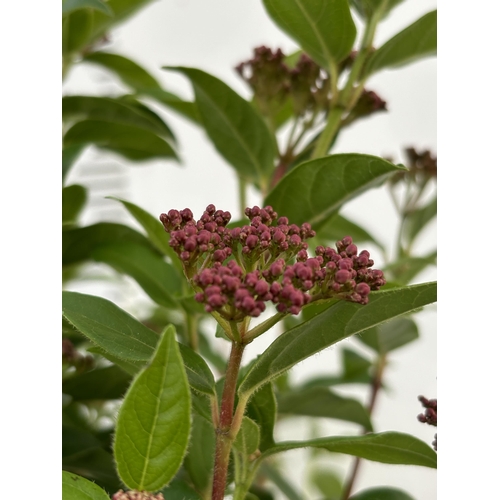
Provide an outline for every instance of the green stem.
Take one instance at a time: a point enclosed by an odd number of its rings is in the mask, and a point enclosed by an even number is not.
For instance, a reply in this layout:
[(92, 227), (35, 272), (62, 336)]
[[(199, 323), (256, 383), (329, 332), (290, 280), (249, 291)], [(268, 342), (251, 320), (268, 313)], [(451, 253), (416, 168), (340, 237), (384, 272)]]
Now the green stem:
[(195, 315), (189, 314), (186, 310), (185, 314), (186, 326), (187, 334), (189, 345), (196, 353), (199, 349), (198, 341), (197, 322), (197, 318)]
[(333, 140), (340, 127), (343, 112), (343, 108), (339, 107), (334, 107), (329, 112), (326, 125), (318, 139), (318, 141), (312, 154), (311, 159), (321, 158), (327, 154)]
[(272, 317), (261, 323), (245, 334), (244, 339), (247, 344), (253, 341), (253, 340), (267, 331), (276, 324), (283, 319), (289, 314), (287, 313), (276, 313)]
[(247, 206), (246, 190), (247, 186), (247, 182), (240, 176), (238, 177), (239, 183), (239, 198), (240, 218), (244, 218), (245, 214), (245, 210)]
[(239, 370), (245, 345), (238, 342), (233, 342), (227, 368), (220, 410), (219, 423), (216, 430), (216, 445), (212, 492), (212, 500), (223, 500), (226, 484), (227, 474), (232, 443), (235, 437), (231, 431), (233, 431), (233, 413), (237, 382)]

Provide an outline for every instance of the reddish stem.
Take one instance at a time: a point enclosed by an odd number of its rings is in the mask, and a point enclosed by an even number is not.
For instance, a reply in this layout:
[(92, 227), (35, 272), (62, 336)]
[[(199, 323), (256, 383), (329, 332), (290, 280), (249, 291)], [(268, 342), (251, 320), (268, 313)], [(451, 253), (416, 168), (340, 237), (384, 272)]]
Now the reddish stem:
[(227, 473), (232, 443), (235, 436), (230, 435), (231, 426), (233, 421), (234, 405), (238, 374), (245, 345), (238, 342), (233, 342), (227, 369), (222, 398), (220, 412), (219, 423), (216, 430), (216, 442), (215, 461), (213, 477), (212, 500), (223, 500), (226, 485)]

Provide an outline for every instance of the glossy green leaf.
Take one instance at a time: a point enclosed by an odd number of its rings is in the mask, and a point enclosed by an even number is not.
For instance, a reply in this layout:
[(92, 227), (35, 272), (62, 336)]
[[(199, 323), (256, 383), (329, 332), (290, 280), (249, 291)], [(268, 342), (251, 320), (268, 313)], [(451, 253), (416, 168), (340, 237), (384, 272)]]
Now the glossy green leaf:
[(175, 252), (169, 244), (170, 237), (166, 232), (162, 224), (159, 220), (159, 214), (156, 218), (140, 207), (130, 202), (114, 197), (108, 197), (109, 198), (121, 202), (127, 210), (143, 228), (152, 244), (163, 254), (170, 257), (174, 266), (182, 270), (182, 265), (180, 264), (180, 260)]
[(77, 160), (85, 147), (83, 146), (71, 146), (73, 147), (64, 148), (62, 151), (62, 178), (63, 183), (69, 171), (73, 165)]
[(203, 394), (211, 396), (215, 396), (215, 380), (212, 372), (203, 358), (189, 347), (179, 343), (179, 347), (180, 351), (191, 388)]
[(114, 492), (123, 486), (116, 473), (112, 455), (107, 451), (102, 448), (99, 449), (89, 450), (82, 453), (63, 458), (62, 463), (63, 470), (81, 475), (90, 480), (95, 481), (96, 484), (108, 491)]
[(272, 384), (267, 384), (253, 395), (247, 407), (247, 415), (255, 422), (259, 425), (260, 431), (260, 439), (259, 450), (263, 451), (275, 445), (274, 436), (274, 427), (276, 422), (277, 404), (276, 398), (273, 389)]
[(383, 69), (400, 67), (422, 58), (435, 55), (437, 50), (437, 11), (433, 11), (426, 14), (414, 23), (396, 35), (375, 51), (367, 63), (365, 72), (367, 76)]
[[(65, 56), (73, 54), (80, 51), (89, 44), (92, 36), (92, 31), (94, 24), (95, 15), (97, 12), (93, 9), (85, 8), (83, 9), (76, 10), (63, 17), (62, 26), (62, 52)], [(104, 17), (110, 17), (104, 14), (100, 14)]]
[(130, 276), (137, 282), (153, 301), (166, 308), (178, 308), (179, 305), (174, 297), (175, 293), (180, 292), (182, 284), (179, 275), (173, 266), (165, 261), (154, 252), (142, 245), (134, 243), (111, 243), (111, 244), (99, 246), (91, 254), (95, 261), (105, 263), (112, 267), (119, 272)]
[(269, 15), (278, 26), (290, 36), (320, 65), (328, 70), (331, 64), (336, 64), (348, 56), (353, 46), (356, 36), (356, 28), (351, 16), (348, 0), (262, 0)]
[(190, 415), (190, 392), (180, 353), (175, 338), (175, 330), (173, 326), (169, 326), (162, 335), (152, 360), (133, 382), (126, 395), (117, 417), (114, 452), (118, 472), (125, 485), (132, 489), (155, 491), (165, 486), (174, 476), (182, 462), (187, 448), (191, 426)]
[(315, 439), (301, 442), (284, 442), (279, 444), (263, 453), (262, 458), (288, 450), (308, 447), (321, 448), (332, 452), (348, 454), (372, 461), (390, 464), (416, 465), (433, 468), (437, 468), (437, 454), (431, 447), (422, 441), (410, 435), (397, 432), (382, 432), (356, 436), (338, 436)]
[(426, 205), (406, 216), (404, 224), (404, 236), (409, 245), (414, 241), (417, 236), (426, 226), (430, 221), (434, 219), (437, 213), (437, 198), (435, 197)]
[(62, 500), (109, 500), (109, 497), (104, 490), (92, 482), (78, 475), (66, 471), (62, 471)]
[(415, 322), (411, 318), (401, 317), (369, 329), (360, 334), (357, 338), (366, 345), (370, 347), (378, 353), (384, 355), (419, 338), (418, 328)]
[(406, 284), (410, 282), (421, 272), (429, 266), (436, 266), (437, 253), (435, 251), (424, 257), (408, 256), (410, 257), (403, 257), (391, 263), (383, 269), (389, 278), (401, 284)]
[[(384, 0), (349, 0), (358, 13), (363, 17), (367, 19), (372, 17), (376, 10), (381, 8)], [(385, 0), (385, 6), (383, 12), (380, 17), (382, 19), (387, 16), (392, 9), (404, 1), (405, 0)]]
[(62, 191), (62, 221), (63, 225), (72, 225), (76, 223), (77, 219), (87, 200), (87, 192), (84, 186), (74, 184), (74, 185), (64, 187)]
[(359, 492), (354, 495), (349, 497), (349, 500), (415, 500), (415, 498), (411, 496), (402, 490), (394, 488), (388, 487), (375, 487)]
[(244, 99), (222, 81), (213, 76), (198, 69), (181, 67), (165, 68), (176, 71), (188, 77), (192, 84), (196, 98), (196, 103), (206, 132), (219, 152), (237, 171), (244, 178), (250, 179), (262, 184), (272, 172), (275, 152), (275, 144), (267, 126), (249, 102)]
[(115, 243), (133, 243), (140, 244), (150, 249), (153, 249), (151, 243), (140, 233), (128, 226), (120, 224), (110, 223), (99, 223), (89, 226), (65, 230), (62, 234), (62, 261), (63, 265), (75, 264), (83, 261), (91, 259), (92, 252), (97, 248), (104, 245)]
[(162, 89), (157, 80), (146, 70), (141, 66), (130, 59), (120, 55), (101, 51), (88, 54), (84, 57), (83, 62), (93, 63), (105, 68), (118, 76), (123, 83), (135, 90), (144, 89)]
[(202, 120), (195, 102), (185, 101), (176, 95), (162, 89), (150, 88), (148, 89), (138, 89), (139, 94), (150, 97), (174, 111), (178, 114), (195, 124), (202, 126)]
[(314, 226), (322, 223), (335, 213), (346, 202), (367, 190), (379, 185), (395, 172), (404, 169), (376, 156), (357, 154), (339, 154), (325, 157), (303, 163), (285, 175), (265, 199), (265, 205), (271, 205), (280, 216), (287, 216), (291, 222), (298, 224), (309, 222)]
[(282, 395), (278, 395), (278, 410), (280, 414), (295, 415), (300, 415), (314, 417), (332, 418), (352, 422), (361, 425), (368, 430), (372, 430), (372, 426), (367, 411), (361, 403), (355, 399), (342, 397), (333, 393), (327, 387), (312, 387), (314, 388), (300, 389)]
[(342, 490), (342, 482), (336, 473), (328, 469), (313, 469), (310, 476), (310, 480), (316, 488), (323, 496), (329, 500), (341, 500)]
[(246, 457), (247, 457), (253, 453), (258, 449), (260, 440), (260, 430), (258, 425), (248, 417), (244, 416), (242, 422), (240, 429), (233, 444), (234, 447)]
[(64, 291), (62, 301), (64, 317), (76, 328), (96, 344), (117, 357), (132, 361), (149, 361), (153, 353), (158, 340), (158, 335), (107, 299), (90, 295), (74, 292)]
[(196, 489), (201, 492), (205, 492), (210, 485), (212, 477), (215, 448), (215, 432), (212, 424), (205, 419), (195, 413), (193, 416), (191, 437), (187, 455), (184, 461), (184, 467), (188, 473), (191, 480)]
[(108, 5), (108, 4), (100, 0), (62, 0), (62, 14), (64, 15), (69, 13), (73, 11), (85, 8), (95, 9), (102, 12), (108, 16), (112, 16), (113, 12)]
[(62, 392), (71, 396), (73, 401), (106, 400), (121, 399), (125, 393), (131, 381), (131, 376), (116, 366), (108, 366), (103, 368), (99, 368), (80, 374), (74, 376), (63, 382), (62, 387)]
[(101, 120), (89, 120), (76, 123), (66, 133), (63, 140), (64, 147), (92, 144), (100, 148), (111, 151), (133, 161), (141, 161), (153, 159), (177, 159), (177, 155), (171, 145), (164, 139), (150, 131), (133, 125), (121, 123), (114, 123)]
[[(64, 318), (77, 329), (98, 346), (112, 356), (140, 366), (151, 359), (158, 339), (158, 334), (148, 328), (109, 300), (100, 297), (68, 291), (64, 291), (62, 301)], [(214, 382), (213, 375), (203, 359), (186, 346), (179, 344), (179, 348), (185, 367), (189, 382), (193, 389), (202, 393), (210, 395), (214, 395)]]
[(335, 302), (332, 306), (308, 321), (280, 335), (263, 353), (249, 371), (239, 387), (239, 394), (250, 394), (263, 385), (276, 378), (299, 362), (320, 351), (348, 337), (359, 333), (397, 317), (416, 310), (437, 300), (437, 287), (435, 282), (370, 293), (370, 301), (366, 306), (344, 301)]
[(318, 243), (323, 245), (330, 244), (330, 246), (335, 242), (342, 239), (346, 236), (351, 236), (357, 245), (368, 242), (376, 245), (378, 248), (383, 249), (383, 245), (373, 236), (367, 231), (357, 224), (337, 213), (335, 213), (318, 226), (316, 232), (316, 239)]
[(137, 374), (144, 365), (145, 363), (140, 361), (136, 362), (121, 359), (111, 354), (104, 349), (98, 346), (93, 346), (87, 349), (88, 352), (98, 354), (103, 357), (107, 359), (123, 370), (126, 373), (133, 376)]
[(63, 120), (79, 121), (86, 119), (90, 119), (131, 125), (148, 130), (162, 137), (174, 139), (173, 133), (163, 120), (153, 111), (143, 104), (129, 96), (118, 98), (73, 95), (63, 97), (62, 102), (62, 114)]

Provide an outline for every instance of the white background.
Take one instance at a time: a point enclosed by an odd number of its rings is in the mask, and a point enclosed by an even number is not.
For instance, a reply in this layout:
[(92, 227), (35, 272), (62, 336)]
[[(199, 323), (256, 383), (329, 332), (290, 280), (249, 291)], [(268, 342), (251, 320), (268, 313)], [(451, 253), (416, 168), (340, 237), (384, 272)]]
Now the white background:
[[(260, 2), (219, 0), (213, 1), (156, 1), (112, 33), (111, 42), (105, 49), (128, 57), (138, 62), (151, 72), (165, 88), (187, 98), (193, 97), (189, 82), (175, 73), (161, 70), (162, 66), (179, 65), (200, 68), (220, 78), (245, 97), (250, 95), (248, 88), (233, 69), (239, 62), (251, 58), (254, 46), (265, 45), (290, 53), (298, 47), (271, 22)], [(155, 107), (172, 127), (179, 140), (183, 166), (165, 160), (124, 167), (126, 162), (113, 155), (88, 149), (69, 176), (68, 183), (79, 182), (92, 186), (97, 167), (114, 168), (121, 172), (122, 183), (118, 186), (107, 184), (103, 176), (84, 219), (88, 224), (104, 218), (129, 220), (114, 202), (105, 202), (102, 197), (110, 194), (123, 196), (155, 215), (170, 209), (190, 207), (198, 216), (210, 202), (237, 215), (237, 184), (232, 170), (217, 153), (203, 132), (165, 108)], [(367, 88), (374, 90), (388, 103), (389, 112), (377, 114), (350, 127), (341, 135), (333, 152), (358, 152), (390, 157), (403, 162), (402, 149), (409, 146), (436, 151), (436, 58), (429, 58), (397, 70), (380, 72), (368, 82)], [(435, 305), (416, 316), (420, 329), (420, 339), (392, 353), (385, 377), (389, 391), (380, 394), (373, 418), (375, 431), (394, 430), (409, 433), (430, 444), (436, 429), (417, 422), (416, 415), (423, 411), (416, 396), (436, 397), (436, 322)], [(353, 492), (369, 486), (387, 485), (402, 488), (417, 499), (436, 499), (436, 470), (419, 467), (393, 466), (363, 461)], [(370, 192), (346, 206), (342, 213), (362, 224), (391, 248), (396, 237), (397, 219), (386, 189), (382, 188)], [(64, 94), (118, 95), (124, 90), (109, 73), (95, 66), (84, 64), (74, 67), (64, 85)], [(380, 25), (375, 41), (377, 46), (436, 6), (435, 0), (407, 0)], [(307, 484), (309, 472), (313, 467), (309, 451), (295, 451), (282, 455), (279, 464), (300, 491), (305, 487), (304, 498), (320, 498)], [(292, 380), (298, 382), (319, 374), (331, 374), (338, 371), (340, 349), (335, 346), (303, 362), (291, 372)], [(149, 301), (129, 282), (128, 295), (120, 296), (90, 284), (76, 288), (89, 293), (108, 295), (137, 316)], [(276, 433), (280, 440), (310, 438), (311, 428), (300, 418), (283, 422)], [(315, 431), (318, 436), (359, 433), (358, 426), (322, 418)], [(343, 475), (348, 472), (352, 458), (322, 454), (314, 461)], [(433, 223), (418, 241), (417, 251), (424, 253), (436, 247), (435, 227)], [(253, 343), (246, 354), (247, 361), (269, 344), (269, 334)], [(367, 402), (367, 388), (360, 386), (338, 390), (346, 395), (353, 394)], [(435, 269), (430, 269), (416, 278), (415, 283), (436, 279)], [(257, 194), (250, 193), (249, 204), (261, 204)], [(343, 344), (358, 349), (360, 342), (348, 340)], [(376, 248), (368, 248), (375, 258), (381, 257)], [(362, 347), (367, 356), (371, 353)]]

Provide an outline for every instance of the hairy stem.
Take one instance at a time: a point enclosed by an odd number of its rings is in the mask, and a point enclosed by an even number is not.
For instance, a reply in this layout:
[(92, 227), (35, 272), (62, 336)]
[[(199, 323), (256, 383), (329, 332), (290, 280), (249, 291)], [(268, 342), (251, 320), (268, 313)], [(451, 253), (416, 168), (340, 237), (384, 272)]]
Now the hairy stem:
[(233, 341), (227, 369), (220, 410), (219, 422), (216, 431), (216, 443), (215, 460), (213, 476), (212, 500), (223, 500), (226, 483), (227, 473), (232, 443), (235, 436), (233, 426), (233, 414), (237, 380), (245, 344)]

